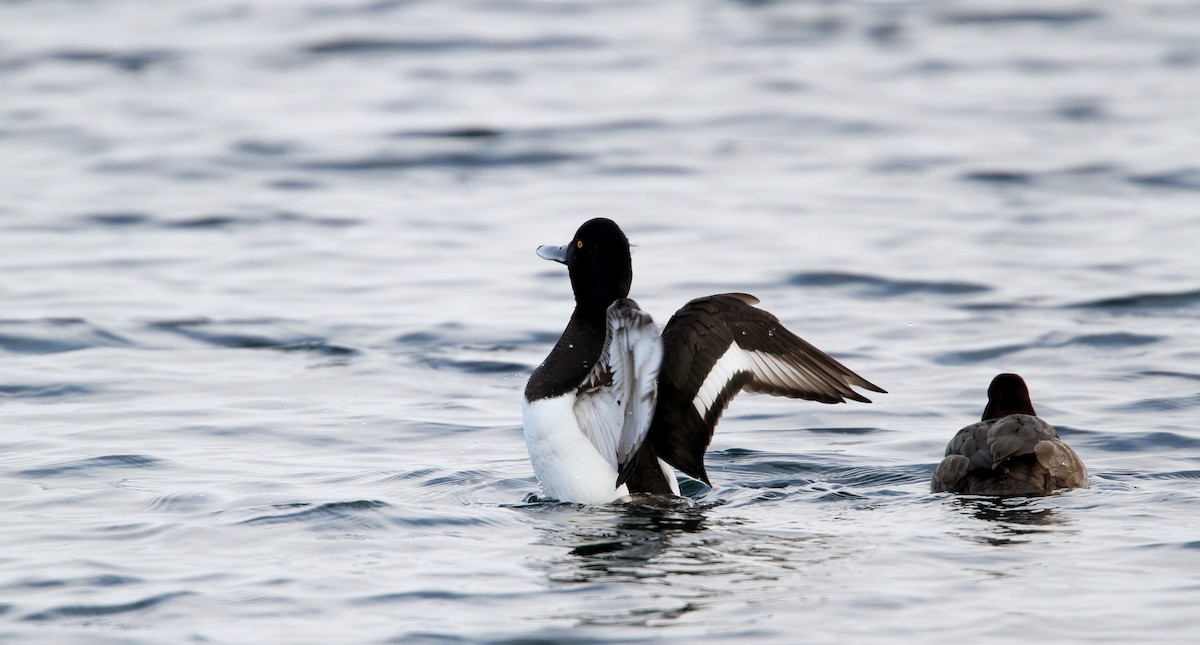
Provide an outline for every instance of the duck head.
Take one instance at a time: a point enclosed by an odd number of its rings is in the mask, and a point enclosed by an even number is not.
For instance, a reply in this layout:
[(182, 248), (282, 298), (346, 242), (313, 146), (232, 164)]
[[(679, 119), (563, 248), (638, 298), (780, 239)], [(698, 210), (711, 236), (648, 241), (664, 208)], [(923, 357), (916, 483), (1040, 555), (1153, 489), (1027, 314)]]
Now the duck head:
[(1028, 388), (1021, 376), (1011, 373), (1003, 373), (995, 376), (988, 389), (988, 403), (982, 415), (982, 420), (996, 419), (1015, 414), (1037, 415), (1031, 402)]
[(632, 280), (630, 246), (627, 238), (614, 221), (604, 218), (596, 218), (583, 223), (569, 243), (562, 246), (543, 245), (537, 248), (538, 257), (566, 264), (568, 270), (577, 308), (588, 313), (599, 313), (602, 320), (606, 308), (614, 301), (628, 296)]

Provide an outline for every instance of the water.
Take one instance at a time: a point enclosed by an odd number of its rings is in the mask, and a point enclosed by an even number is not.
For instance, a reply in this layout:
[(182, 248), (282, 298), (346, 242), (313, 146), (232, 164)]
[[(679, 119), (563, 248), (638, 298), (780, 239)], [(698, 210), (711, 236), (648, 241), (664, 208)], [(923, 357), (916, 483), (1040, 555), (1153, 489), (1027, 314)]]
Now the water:
[[(1200, 217), (1200, 10), (1191, 2), (522, 2), (74, 2), (0, 2), (0, 621), (0, 640), (17, 643), (644, 642), (1193, 641), (1200, 626), (1200, 459), (1198, 342)], [(520, 390), (570, 314), (564, 270), (533, 256), (537, 244), (565, 242), (581, 221), (600, 214), (618, 219), (636, 244), (634, 297), (661, 322), (690, 297), (731, 290), (753, 292), (792, 329), (891, 392), (869, 405), (828, 406), (744, 394), (728, 410), (707, 460), (714, 488), (683, 482), (697, 508), (671, 511), (540, 504), (520, 433)], [(1037, 406), (1090, 466), (1093, 488), (1041, 499), (1004, 501), (928, 495), (928, 478), (950, 435), (978, 417), (990, 377), (1003, 370), (1025, 375)]]

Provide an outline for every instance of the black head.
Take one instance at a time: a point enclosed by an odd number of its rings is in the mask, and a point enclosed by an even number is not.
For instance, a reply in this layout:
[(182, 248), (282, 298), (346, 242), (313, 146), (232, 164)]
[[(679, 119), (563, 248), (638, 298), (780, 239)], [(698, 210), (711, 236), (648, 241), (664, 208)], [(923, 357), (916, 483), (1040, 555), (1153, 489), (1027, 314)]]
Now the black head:
[(538, 248), (538, 255), (543, 258), (567, 264), (577, 307), (589, 313), (599, 312), (601, 318), (609, 305), (616, 300), (628, 296), (632, 279), (630, 248), (628, 239), (614, 221), (603, 218), (597, 218), (587, 221), (579, 228), (571, 242), (561, 247), (542, 246)]
[(1032, 405), (1027, 385), (1019, 375), (1010, 373), (1004, 373), (996, 376), (991, 383), (988, 389), (988, 403), (983, 413), (982, 420), (996, 419), (1015, 414), (1037, 415)]

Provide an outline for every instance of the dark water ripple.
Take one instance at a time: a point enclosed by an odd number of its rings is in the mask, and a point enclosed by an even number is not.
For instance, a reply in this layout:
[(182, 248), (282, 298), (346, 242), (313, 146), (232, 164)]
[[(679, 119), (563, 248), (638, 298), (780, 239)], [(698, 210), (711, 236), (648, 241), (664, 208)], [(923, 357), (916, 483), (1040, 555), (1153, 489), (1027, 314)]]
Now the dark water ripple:
[(46, 621), (101, 617), (140, 611), (150, 609), (179, 597), (192, 595), (192, 592), (183, 591), (162, 594), (127, 603), (108, 605), (67, 605), (33, 613), (22, 617), (27, 621)]
[(1137, 473), (1130, 473), (1129, 479), (1161, 480), (1200, 480), (1200, 470), (1185, 470), (1187, 471), (1163, 472)]
[[(819, 493), (818, 499), (864, 498), (868, 495), (888, 494), (887, 488), (927, 482), (933, 467), (931, 464), (884, 465), (863, 466), (839, 464), (834, 461), (814, 460), (812, 455), (781, 453), (769, 453), (736, 448), (710, 452), (708, 456), (710, 478), (719, 473), (722, 486), (735, 486), (745, 491), (775, 490), (775, 492), (757, 493), (754, 501), (773, 501), (789, 497), (793, 493)], [(704, 491), (703, 484), (697, 483)]]
[(332, 217), (308, 215), (289, 211), (280, 211), (264, 215), (236, 215), (218, 214), (173, 218), (161, 218), (146, 213), (128, 212), (101, 212), (82, 215), (78, 219), (81, 224), (124, 229), (157, 229), (186, 231), (211, 229), (216, 230), (233, 228), (278, 225), (306, 225), (318, 227), (345, 228), (362, 224), (358, 219), (343, 217)]
[(1135, 402), (1113, 407), (1115, 411), (1134, 413), (1163, 412), (1188, 409), (1200, 407), (1200, 394), (1189, 394), (1184, 396), (1172, 397), (1161, 397), (1142, 399)]
[(150, 327), (174, 333), (215, 346), (230, 348), (278, 348), (283, 346), (314, 340), (306, 338), (292, 338), (284, 340), (264, 335), (250, 333), (242, 330), (247, 328), (264, 330), (270, 332), (278, 333), (278, 324), (282, 321), (259, 320), (218, 322), (206, 319), (174, 320), (152, 322)]
[(18, 581), (13, 583), (9, 586), (14, 589), (38, 589), (72, 587), (111, 587), (137, 584), (141, 584), (145, 580), (135, 577), (112, 574), (99, 575), (73, 579), (62, 579), (58, 578), (48, 579), (37, 579)]
[(539, 592), (527, 592), (523, 593), (507, 591), (485, 592), (461, 592), (442, 589), (429, 589), (419, 591), (386, 593), (362, 598), (355, 601), (370, 604), (403, 604), (415, 601), (442, 601), (472, 603), (500, 598), (518, 600), (524, 598), (530, 601), (534, 601)]
[(120, 454), (116, 455), (108, 455), (80, 460), (75, 460), (55, 465), (19, 471), (18, 475), (27, 477), (38, 478), (69, 476), (92, 477), (98, 471), (114, 468), (143, 468), (150, 469), (163, 467), (166, 463), (160, 459), (144, 455), (130, 454)]
[(99, 64), (113, 67), (121, 71), (130, 72), (140, 72), (152, 66), (177, 59), (178, 55), (174, 52), (166, 50), (150, 50), (118, 52), (98, 50), (66, 50), (48, 54), (45, 59), (50, 60), (77, 63)]
[(433, 356), (421, 358), (420, 363), (432, 369), (443, 370), (451, 370), (474, 374), (526, 374), (531, 372), (534, 366), (522, 363), (490, 360), (464, 360)]
[(38, 320), (0, 320), (0, 349), (16, 353), (35, 354), (47, 354), (73, 351), (96, 347), (120, 347), (129, 345), (129, 340), (80, 318), (47, 318)]
[[(628, 136), (644, 137), (674, 133), (681, 135), (710, 131), (714, 129), (727, 130), (749, 129), (753, 131), (772, 134), (785, 133), (795, 136), (836, 135), (873, 135), (887, 133), (888, 127), (880, 122), (769, 111), (765, 112), (742, 112), (704, 118), (676, 119), (636, 118), (584, 121), (554, 125), (500, 127), (493, 124), (470, 123), (455, 127), (403, 130), (390, 133), (390, 138), (444, 140), (450, 143), (475, 145), (477, 154), (489, 153), (497, 145), (529, 144), (553, 141), (568, 150), (578, 150), (580, 141), (591, 140), (607, 143)], [(585, 160), (592, 158), (577, 152), (574, 159)]]
[[(820, 435), (824, 434), (848, 436), (856, 436), (877, 435), (892, 432), (886, 428), (870, 427), (845, 427), (829, 426), (831, 427), (808, 428), (804, 429), (804, 433)], [(753, 418), (749, 415), (746, 415), (742, 418)]]
[(970, 25), (999, 26), (1029, 24), (1043, 25), (1053, 27), (1071, 27), (1080, 23), (1100, 20), (1106, 16), (1103, 12), (1091, 9), (1065, 10), (1047, 9), (1049, 10), (1031, 9), (1032, 10), (986, 11), (955, 11), (941, 14), (940, 19), (943, 23), (951, 25)]
[[(1095, 436), (1088, 443), (1102, 450), (1118, 453), (1160, 452), (1164, 450), (1181, 450), (1200, 451), (1200, 438), (1189, 437), (1174, 432), (1159, 431), (1155, 432), (1129, 432), (1118, 434), (1107, 434)], [(1196, 403), (1200, 405), (1200, 396), (1196, 396)]]
[(905, 296), (914, 294), (961, 295), (984, 293), (992, 290), (988, 286), (974, 283), (951, 281), (896, 280), (878, 276), (837, 272), (806, 272), (793, 275), (786, 281), (791, 285), (809, 288), (847, 288), (857, 295), (876, 298)]
[(264, 524), (305, 523), (320, 525), (314, 528), (349, 529), (381, 529), (387, 525), (382, 510), (389, 508), (389, 503), (377, 500), (354, 500), (356, 501), (331, 502), (315, 505), (303, 502), (274, 506), (277, 510), (300, 509), (295, 511), (258, 516), (241, 522), (243, 524)]
[(557, 51), (590, 50), (603, 46), (603, 42), (592, 38), (555, 36), (539, 38), (503, 40), (494, 39), (452, 38), (407, 39), (368, 37), (344, 37), (312, 43), (301, 47), (304, 53), (323, 56), (349, 56), (392, 54), (450, 54), (468, 52), (498, 53), (528, 51)]
[(1005, 185), (1031, 185), (1034, 181), (1034, 175), (1026, 172), (1010, 170), (998, 170), (980, 170), (968, 172), (963, 175), (963, 179), (969, 181)]
[(500, 153), (485, 151), (436, 153), (410, 156), (398, 155), (379, 155), (353, 159), (312, 161), (295, 164), (294, 169), (323, 172), (367, 172), (424, 169), (443, 169), (447, 168), (482, 169), (529, 166), (542, 166), (586, 160), (585, 155), (550, 150), (533, 150), (535, 151)]
[(1082, 345), (1094, 347), (1113, 348), (1138, 347), (1163, 341), (1166, 337), (1124, 332), (1079, 335), (1059, 343), (1048, 343), (1044, 346), (1053, 347), (1060, 347), (1074, 345)]
[(1200, 289), (1176, 292), (1156, 293), (1139, 293), (1082, 302), (1070, 306), (1075, 308), (1090, 309), (1105, 309), (1128, 310), (1172, 308), (1188, 308), (1200, 304)]
[(110, 227), (121, 227), (140, 226), (154, 221), (153, 216), (144, 213), (124, 212), (110, 212), (108, 213), (99, 213), (84, 215), (80, 218), (83, 224), (92, 224)]
[(1005, 356), (1035, 349), (1048, 349), (1078, 346), (1111, 349), (1121, 349), (1147, 346), (1164, 341), (1167, 337), (1123, 332), (1115, 332), (1100, 334), (1084, 334), (1065, 338), (1059, 334), (1047, 334), (1032, 342), (1020, 344), (1009, 344), (979, 349), (958, 350), (939, 354), (932, 358), (936, 363), (944, 365), (958, 365), (988, 363)]
[(1128, 180), (1134, 184), (1151, 188), (1156, 188), (1176, 190), (1200, 191), (1200, 169), (1192, 168), (1184, 168), (1158, 173), (1131, 175)]
[[(981, 168), (964, 172), (960, 176), (963, 181), (994, 185), (1000, 187), (1051, 187), (1075, 190), (1103, 188), (1111, 190), (1124, 186), (1142, 189), (1154, 189), (1166, 191), (1200, 191), (1200, 171), (1193, 167), (1184, 167), (1153, 173), (1143, 173), (1108, 164), (1088, 164), (1066, 168), (1039, 171), (1015, 168)], [(1056, 114), (1063, 119), (1087, 122), (1104, 120), (1105, 114), (1103, 108), (1094, 101), (1076, 101), (1066, 102), (1057, 108)]]
[(274, 348), (281, 351), (290, 352), (309, 353), (317, 355), (333, 357), (344, 357), (355, 356), (360, 354), (359, 350), (352, 348), (330, 343), (324, 340), (309, 340), (299, 342), (281, 345)]
[(1012, 344), (974, 350), (963, 350), (944, 353), (935, 356), (933, 360), (937, 363), (943, 365), (956, 365), (980, 363), (989, 363), (1001, 357), (1029, 349), (1031, 345), (1019, 344)]
[(484, 525), (486, 521), (478, 517), (437, 515), (418, 516), (408, 512), (401, 512), (388, 503), (380, 500), (356, 500), (316, 504), (301, 502), (276, 506), (273, 508), (289, 512), (261, 515), (238, 522), (245, 525), (300, 524), (317, 531), (380, 531), (392, 526), (402, 526), (426, 528), (437, 527), (459, 527)]
[(72, 384), (42, 384), (38, 385), (0, 385), (0, 399), (10, 398), (15, 399), (54, 399), (90, 395), (98, 390), (91, 387)]
[(827, 480), (846, 486), (871, 488), (889, 486), (897, 486), (928, 481), (933, 469), (932, 465), (913, 465), (897, 467), (882, 467), (878, 466), (866, 467), (843, 467), (828, 470)]
[(234, 349), (268, 349), (290, 352), (301, 352), (334, 357), (354, 356), (360, 352), (356, 349), (334, 344), (325, 339), (299, 333), (286, 329), (287, 321), (268, 319), (259, 319), (216, 321), (204, 318), (192, 319), (155, 321), (148, 324), (149, 328), (168, 332), (213, 346)]
[(576, 140), (580, 137), (591, 135), (603, 135), (632, 134), (647, 132), (662, 132), (673, 128), (673, 123), (658, 119), (633, 118), (628, 119), (586, 121), (572, 124), (548, 126), (501, 127), (475, 124), (444, 128), (404, 130), (391, 133), (390, 137), (399, 139), (418, 138), (462, 140), (485, 143), (493, 139), (532, 140), (551, 139)]
[(383, 642), (396, 645), (572, 645), (600, 645), (604, 644), (625, 645), (634, 645), (645, 641), (641, 639), (615, 636), (607, 637), (582, 636), (580, 628), (568, 629), (537, 629), (532, 634), (511, 638), (465, 638), (450, 634), (419, 631), (411, 631)]
[(232, 150), (237, 153), (261, 157), (281, 157), (296, 151), (298, 146), (293, 142), (275, 140), (271, 141), (254, 139), (248, 139), (232, 143)]
[(1182, 379), (1193, 381), (1200, 381), (1200, 374), (1162, 370), (1146, 370), (1138, 373), (1143, 376), (1158, 376)]
[(81, 49), (56, 50), (34, 55), (8, 58), (0, 58), (0, 71), (22, 70), (41, 65), (90, 65), (104, 67), (120, 72), (134, 74), (168, 63), (175, 62), (181, 58), (178, 52), (164, 49), (127, 50), (105, 49)]

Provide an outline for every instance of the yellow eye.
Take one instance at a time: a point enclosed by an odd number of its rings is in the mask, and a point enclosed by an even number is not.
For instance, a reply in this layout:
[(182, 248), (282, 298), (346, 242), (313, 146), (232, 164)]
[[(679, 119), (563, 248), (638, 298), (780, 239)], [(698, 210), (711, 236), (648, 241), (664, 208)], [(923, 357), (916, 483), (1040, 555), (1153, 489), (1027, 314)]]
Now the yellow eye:
[(582, 249), (584, 245), (582, 241), (583, 240), (579, 240), (576, 244), (577, 249)]

